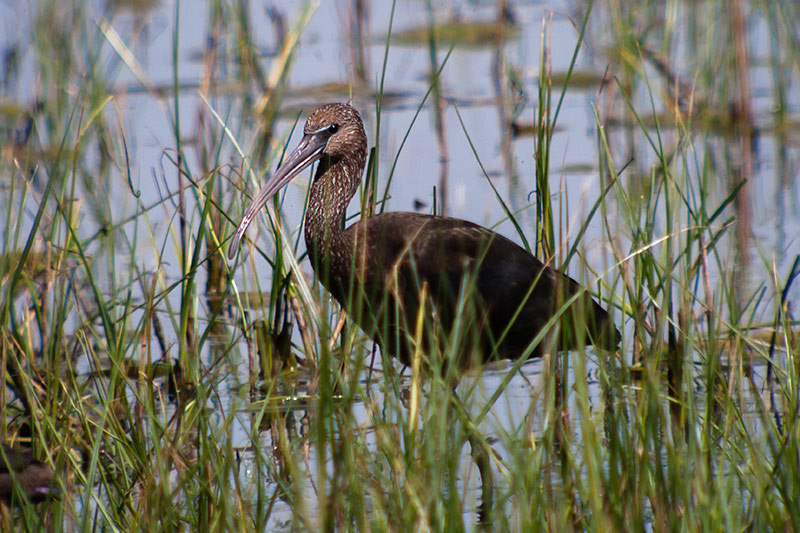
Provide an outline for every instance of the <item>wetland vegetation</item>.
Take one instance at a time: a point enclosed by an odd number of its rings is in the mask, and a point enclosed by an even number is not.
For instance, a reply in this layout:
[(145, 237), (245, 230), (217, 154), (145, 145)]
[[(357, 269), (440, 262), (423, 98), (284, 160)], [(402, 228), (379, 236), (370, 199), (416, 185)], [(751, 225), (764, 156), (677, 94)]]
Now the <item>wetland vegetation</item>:
[[(102, 3), (41, 1), (0, 6), (4, 29), (0, 108), (0, 353), (2, 446), (26, 447), (54, 474), (53, 497), (32, 503), (21, 488), (0, 511), (2, 530), (388, 530), (800, 530), (800, 332), (795, 314), (800, 270), (800, 29), (800, 5), (790, 1), (567, 1), (546, 7), (530, 2), (305, 2), (291, 8), (258, 1), (191, 3), (123, 0)], [(365, 117), (371, 152), (364, 183), (347, 214), (410, 210), (459, 216), (497, 230), (577, 279), (611, 312), (623, 338), (617, 352), (552, 350), (542, 359), (493, 364), (454, 380), (387, 359), (313, 278), (300, 227), (309, 188), (301, 178), (261, 213), (236, 261), (226, 260), (227, 243), (252, 195), (293, 145), (307, 112), (329, 101), (351, 101)]]

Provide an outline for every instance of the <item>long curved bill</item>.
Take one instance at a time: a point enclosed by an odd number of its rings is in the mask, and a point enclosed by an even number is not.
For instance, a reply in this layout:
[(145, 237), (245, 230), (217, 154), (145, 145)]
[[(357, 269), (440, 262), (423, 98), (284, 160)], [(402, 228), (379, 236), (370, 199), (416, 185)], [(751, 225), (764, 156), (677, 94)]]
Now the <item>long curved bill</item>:
[(305, 133), (299, 145), (295, 148), (276, 171), (268, 180), (253, 200), (243, 217), (231, 241), (227, 255), (228, 259), (233, 259), (237, 253), (241, 240), (252, 221), (268, 200), (302, 171), (320, 158), (327, 144), (329, 137), (317, 132)]

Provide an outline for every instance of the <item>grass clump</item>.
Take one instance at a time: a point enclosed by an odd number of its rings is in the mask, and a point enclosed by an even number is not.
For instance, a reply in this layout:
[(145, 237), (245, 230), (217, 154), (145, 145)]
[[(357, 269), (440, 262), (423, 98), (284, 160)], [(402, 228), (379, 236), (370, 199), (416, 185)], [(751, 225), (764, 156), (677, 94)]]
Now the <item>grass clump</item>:
[[(576, 25), (571, 61), (551, 72), (552, 34), (545, 23), (538, 61), (515, 61), (494, 21), (479, 27), (491, 34), (499, 122), (509, 190), (535, 190), (528, 202), (508, 196), (491, 180), (508, 227), (537, 255), (574, 270), (614, 314), (624, 338), (618, 353), (560, 352), (535, 363), (514, 362), (464, 376), (454, 390), (452, 376), (428, 375), (420, 368), (403, 369), (382, 355), (315, 282), (305, 258), (299, 222), (277, 199), (259, 225), (266, 232), (234, 264), (225, 261), (226, 239), (262, 170), (275, 168), (290, 141), (280, 113), (294, 104), (286, 87), (315, 6), (310, 3), (291, 16), (255, 14), (243, 4), (211, 3), (199, 85), (183, 75), (182, 16), (189, 6), (173, 5), (169, 88), (150, 81), (138, 46), (149, 37), (134, 15), (44, 1), (34, 7), (28, 46), (6, 41), (10, 69), (18, 56), (36, 72), (34, 83), (13, 67), (3, 81), (0, 172), (4, 205), (0, 267), (0, 359), (5, 387), (0, 399), (4, 443), (28, 448), (55, 471), (61, 497), (37, 504), (19, 501), (0, 512), (4, 526), (29, 529), (342, 530), (470, 529), (478, 526), (502, 530), (569, 529), (798, 529), (798, 360), (800, 337), (792, 309), (799, 267), (788, 233), (773, 247), (761, 239), (757, 205), (767, 175), (759, 161), (774, 161), (777, 207), (791, 221), (790, 190), (793, 89), (798, 83), (798, 47), (788, 21), (797, 19), (797, 8), (786, 2), (720, 3), (677, 4), (666, 13), (658, 2), (597, 2)], [(430, 81), (421, 95), (387, 89), (393, 100), (380, 99), (395, 40), (387, 34), (381, 83), (375, 92), (359, 90), (362, 113), (376, 100), (377, 125), (404, 104), (420, 115), (434, 105), (437, 145), (446, 156), (456, 134), (471, 143), (477, 169), (484, 153), (446, 76), (466, 34), (444, 35), (441, 13), (427, 6), (428, 25), (421, 34)], [(570, 105), (592, 99), (596, 185), (588, 211), (577, 215), (570, 189), (551, 170)], [(409, 156), (370, 131), (375, 145), (361, 204), (365, 212), (389, 210), (397, 160)], [(535, 139), (519, 139), (536, 161), (530, 172), (519, 172), (510, 142), (517, 119), (527, 113)], [(154, 121), (159, 149), (148, 151), (130, 123), (137, 112)], [(768, 72), (770, 113), (761, 110), (749, 77)], [(605, 72), (584, 88), (584, 55), (601, 56)], [(744, 15), (770, 29), (762, 47), (751, 47)], [(276, 40), (266, 53), (253, 28), (272, 21)], [(525, 87), (526, 74), (538, 62), (537, 85)], [(448, 356), (446, 342), (424, 356)], [(447, 184), (447, 166), (440, 166), (440, 183)], [(143, 164), (136, 152), (156, 154)]]

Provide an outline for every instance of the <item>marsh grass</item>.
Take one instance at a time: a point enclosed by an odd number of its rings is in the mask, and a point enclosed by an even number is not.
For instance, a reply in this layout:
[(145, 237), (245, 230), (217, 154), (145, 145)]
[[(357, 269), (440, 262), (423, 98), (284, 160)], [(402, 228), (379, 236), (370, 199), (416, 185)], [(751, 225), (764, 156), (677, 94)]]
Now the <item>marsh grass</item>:
[[(315, 6), (308, 3), (279, 34), (276, 55), (264, 63), (244, 4), (211, 3), (209, 31), (222, 44), (204, 52), (202, 98), (189, 98), (180, 71), (180, 25), (174, 25), (172, 89), (140, 79), (148, 100), (161, 107), (173, 133), (149, 184), (130, 161), (125, 112), (112, 88), (124, 68), (142, 74), (134, 47), (112, 39), (116, 13), (97, 25), (87, 6), (37, 5), (29, 54), (37, 73), (36, 102), (4, 124), (2, 170), (5, 204), (0, 284), (3, 440), (33, 447), (37, 456), (56, 470), (63, 497), (37, 505), (23, 501), (2, 511), (3, 528), (77, 530), (458, 530), (480, 526), (499, 530), (800, 529), (800, 436), (798, 392), (800, 338), (789, 295), (798, 275), (797, 260), (784, 270), (748, 236), (739, 195), (753, 185), (754, 169), (735, 155), (753, 138), (753, 117), (741, 112), (738, 125), (721, 136), (688, 107), (663, 103), (660, 95), (683, 90), (667, 69), (653, 69), (645, 45), (668, 52), (684, 36), (698, 62), (689, 76), (702, 100), (707, 113), (753, 97), (731, 91), (724, 80), (739, 79), (731, 50), (744, 35), (724, 21), (703, 34), (695, 21), (712, 20), (726, 2), (678, 3), (674, 8), (687, 29), (676, 30), (674, 18), (657, 25), (661, 4), (596, 3), (576, 25), (576, 39), (582, 43), (599, 27), (609, 34), (609, 64), (595, 110), (599, 194), (576, 227), (559, 178), (551, 172), (552, 140), (581, 43), (562, 81), (550, 75), (548, 21), (542, 29), (532, 151), (536, 154), (536, 176), (522, 176), (537, 193), (533, 228), (493, 190), (522, 243), (555, 264), (581, 266), (574, 272), (613, 313), (624, 337), (618, 353), (578, 351), (547, 356), (534, 372), (521, 361), (464, 376), (426, 372), (470, 342), (468, 327), (432, 336), (432, 347), (420, 344), (422, 329), (438, 327), (422, 317), (411, 328), (420, 347), (410, 368), (404, 369), (381, 353), (315, 282), (307, 267), (299, 229), (286, 223), (278, 198), (260, 220), (263, 231), (234, 262), (225, 261), (226, 240), (263, 170), (274, 168), (291, 141), (275, 135), (294, 53)], [(776, 113), (761, 135), (775, 135), (778, 167), (791, 168), (792, 90), (798, 83), (797, 6), (781, 2), (753, 2), (751, 15), (770, 28), (769, 68), (774, 78)], [(462, 33), (441, 34), (432, 8), (426, 39), (433, 81), (415, 109), (448, 107), (438, 82)], [(370, 131), (374, 144), (361, 206), (364, 213), (387, 209), (395, 166), (379, 168), (382, 144)], [(386, 66), (394, 40), (388, 35), (374, 118), (380, 132)], [(193, 139), (186, 136), (184, 99), (194, 102), (198, 126)], [(225, 82), (248, 88), (240, 94), (215, 90), (220, 65), (228, 65)], [(458, 108), (454, 109), (480, 169), (484, 166)], [(459, 320), (469, 324), (475, 315), (466, 290)], [(748, 289), (738, 278), (746, 266), (759, 283)], [(602, 236), (589, 243), (590, 226), (602, 228)], [(121, 197), (133, 214), (119, 216)], [(175, 21), (187, 6), (175, 2)], [(657, 118), (669, 107), (669, 124)]]

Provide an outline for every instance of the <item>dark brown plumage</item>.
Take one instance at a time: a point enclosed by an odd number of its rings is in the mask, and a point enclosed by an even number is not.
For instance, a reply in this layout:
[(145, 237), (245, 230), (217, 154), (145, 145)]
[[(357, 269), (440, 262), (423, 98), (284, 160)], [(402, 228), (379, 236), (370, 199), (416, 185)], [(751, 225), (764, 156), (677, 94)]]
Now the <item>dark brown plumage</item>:
[[(494, 232), (465, 220), (407, 212), (392, 212), (369, 217), (343, 229), (346, 208), (359, 186), (368, 153), (366, 135), (358, 111), (346, 104), (329, 104), (316, 109), (306, 121), (303, 139), (258, 194), (246, 212), (231, 243), (228, 256), (232, 259), (249, 224), (268, 199), (311, 163), (320, 161), (313, 181), (305, 223), (305, 237), (311, 264), (321, 281), (354, 320), (389, 353), (408, 365), (414, 350), (413, 338), (422, 341), (422, 352), (454, 346), (461, 367), (495, 357), (508, 358), (541, 356), (541, 344), (528, 349), (530, 344), (566, 301), (573, 301), (558, 321), (560, 349), (570, 349), (587, 344), (614, 350), (620, 337), (608, 313), (569, 277), (545, 265), (514, 242)], [(423, 309), (424, 322), (418, 327), (418, 310)]]
[(12, 501), (15, 485), (32, 502), (39, 502), (52, 497), (58, 494), (58, 489), (51, 486), (54, 476), (53, 470), (44, 463), (34, 460), (29, 449), (13, 448), (3, 444), (0, 454), (0, 499), (8, 505)]

